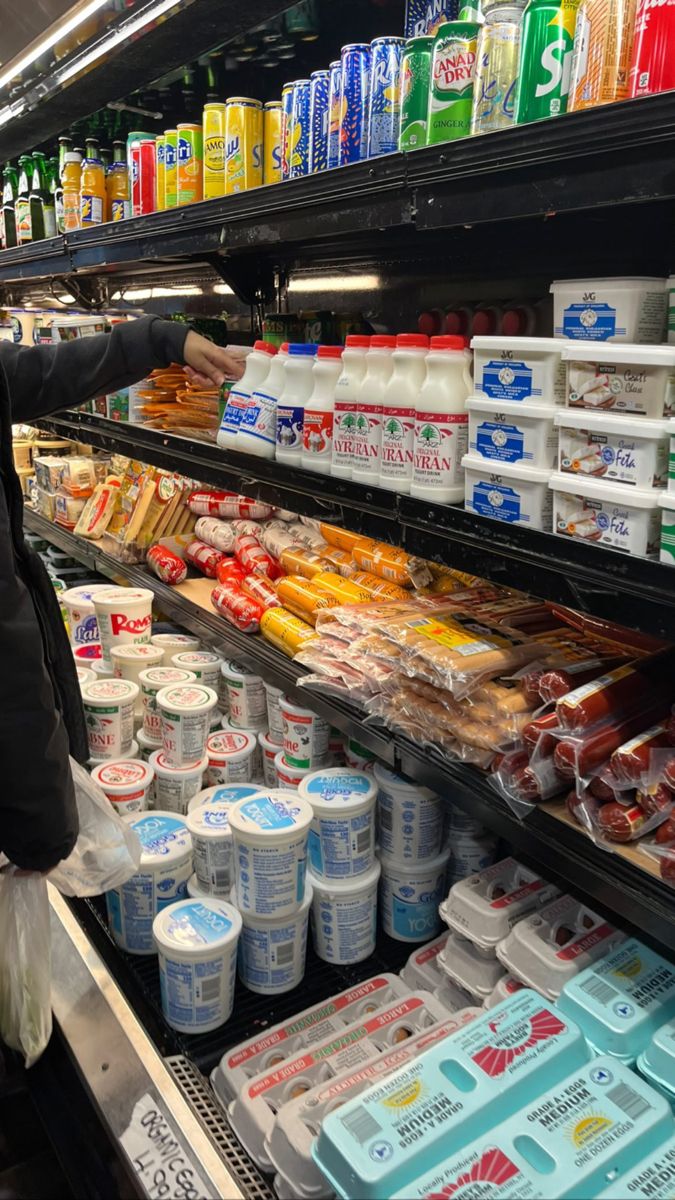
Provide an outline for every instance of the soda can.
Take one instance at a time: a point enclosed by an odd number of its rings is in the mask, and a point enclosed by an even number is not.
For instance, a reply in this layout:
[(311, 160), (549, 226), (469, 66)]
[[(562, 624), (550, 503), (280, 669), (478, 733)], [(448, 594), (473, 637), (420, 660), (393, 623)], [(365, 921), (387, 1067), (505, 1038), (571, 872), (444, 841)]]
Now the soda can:
[(201, 125), (185, 123), (178, 125), (178, 147), (177, 182), (178, 202), (179, 206), (199, 201), (203, 198), (203, 131)]
[(328, 123), (329, 101), (329, 70), (319, 70), (310, 75), (310, 129), (309, 170), (310, 174), (325, 170), (328, 163)]
[(654, 0), (638, 0), (635, 28), (635, 38), (629, 76), (630, 97), (652, 94), (675, 88), (675, 64), (673, 50), (675, 43), (675, 14), (670, 3), (659, 3)]
[(155, 143), (154, 139), (134, 140), (130, 148), (131, 172), (131, 194), (132, 216), (144, 215), (155, 211), (156, 193), (156, 178)]
[(416, 38), (422, 36), (434, 36), (440, 25), (458, 19), (459, 13), (459, 0), (406, 0), (405, 24), (404, 29), (406, 38)]
[(512, 19), (502, 19), (501, 15), (492, 20), (488, 11), (478, 39), (476, 73), (471, 128), (471, 134), (481, 134), (511, 127), (514, 119), (515, 92), (518, 73), (522, 18), (522, 9), (515, 5), (509, 5), (508, 9), (500, 5), (496, 10), (499, 14), (510, 13)]
[(247, 97), (232, 97), (226, 103), (226, 137), (225, 154), (226, 194), (231, 195), (263, 185), (263, 111), (261, 102)]
[(279, 182), (281, 178), (281, 142), (282, 108), (281, 102), (273, 101), (265, 104), (263, 112), (264, 120), (263, 153), (264, 157), (263, 170), (263, 181), (265, 185)]
[(402, 58), (406, 44), (405, 39), (397, 37), (379, 37), (371, 43), (371, 62), (368, 133), (368, 158), (375, 157), (396, 151), (398, 147), (400, 118), (400, 79)]
[(204, 199), (210, 199), (225, 195), (225, 134), (226, 104), (213, 102), (205, 105), (203, 112), (203, 130), (204, 164), (203, 189)]
[(339, 166), (340, 123), (341, 113), (341, 79), (342, 75), (341, 60), (336, 60), (329, 65), (329, 106), (327, 156), (327, 167), (330, 169)]
[(156, 190), (155, 203), (156, 211), (162, 211), (165, 207), (165, 135), (158, 135), (155, 139), (155, 170)]
[(339, 136), (339, 166), (363, 160), (367, 157), (369, 91), (370, 87), (371, 53), (370, 46), (366, 44), (354, 44), (343, 47), (341, 54), (341, 114)]
[(616, 0), (610, 5), (609, 0), (582, 0), (577, 14), (572, 61), (572, 74), (568, 102), (568, 111), (578, 111), (628, 98), (629, 93), (629, 75), (636, 21), (636, 0)]
[(293, 82), (293, 95), (292, 122), (290, 144), (290, 179), (306, 176), (309, 172), (310, 116), (310, 93), (311, 85), (309, 79), (302, 79)]
[(521, 124), (563, 114), (567, 109), (576, 18), (580, 0), (529, 0), (523, 16), (519, 69), (515, 103), (515, 124)]
[(175, 207), (177, 203), (177, 156), (178, 134), (177, 129), (170, 129), (165, 131), (165, 208)]
[(406, 151), (425, 146), (427, 142), (428, 112), (433, 48), (433, 36), (420, 36), (408, 40), (402, 56), (400, 94), (400, 117), (399, 150)]
[(434, 39), (428, 133), (428, 144), (437, 144), (461, 138), (470, 134), (476, 62), (477, 40), (480, 26), (476, 23), (455, 21), (441, 26)]
[(281, 128), (281, 176), (282, 182), (290, 177), (290, 162), (292, 138), (293, 112), (293, 84), (286, 84), (282, 91), (281, 105), (282, 109)]

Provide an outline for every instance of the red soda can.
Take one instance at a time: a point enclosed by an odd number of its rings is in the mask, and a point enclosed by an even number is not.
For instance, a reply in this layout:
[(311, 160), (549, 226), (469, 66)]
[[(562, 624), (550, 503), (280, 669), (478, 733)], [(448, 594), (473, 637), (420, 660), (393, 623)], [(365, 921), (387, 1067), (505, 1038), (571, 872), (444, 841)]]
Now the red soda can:
[(659, 4), (651, 0), (638, 0), (632, 59), (629, 77), (630, 97), (637, 97), (675, 89), (675, 55), (672, 50), (675, 43), (675, 0), (660, 0)]
[(156, 211), (156, 148), (154, 139), (145, 139), (138, 141), (132, 141), (130, 148), (132, 216), (138, 216)]

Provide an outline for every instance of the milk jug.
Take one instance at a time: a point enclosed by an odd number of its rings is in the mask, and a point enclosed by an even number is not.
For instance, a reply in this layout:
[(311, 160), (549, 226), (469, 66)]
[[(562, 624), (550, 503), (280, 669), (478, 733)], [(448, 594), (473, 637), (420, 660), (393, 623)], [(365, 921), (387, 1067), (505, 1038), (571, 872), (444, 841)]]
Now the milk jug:
[(422, 334), (399, 334), (396, 340), (396, 348), (393, 354), (393, 372), (384, 392), (382, 412), (382, 441), (379, 486), (400, 493), (409, 493), (412, 479), (415, 418), (415, 407), (426, 376), (426, 358), (429, 351), (429, 338)]
[(252, 352), (247, 356), (244, 373), (241, 379), (233, 385), (230, 391), (217, 438), (217, 444), (224, 448), (237, 448), (237, 437), (244, 412), (248, 405), (252, 393), (267, 376), (273, 359), (277, 352), (277, 347), (263, 341), (256, 341)]
[(334, 410), (336, 386), (342, 372), (343, 347), (338, 346), (319, 346), (313, 369), (314, 388), (305, 408), (303, 434), (302, 467), (325, 474), (330, 474), (333, 442)]
[(283, 343), (271, 363), (268, 374), (253, 392), (241, 419), (236, 444), (237, 449), (249, 454), (272, 459), (276, 456), (277, 404), (285, 385), (285, 364), (289, 358), (288, 343)]
[(353, 432), (355, 427), (360, 386), (365, 374), (366, 366), (366, 353), (370, 345), (370, 337), (361, 335), (347, 335), (342, 360), (342, 372), (336, 386), (334, 413), (333, 445), (331, 467), (331, 474), (345, 478), (352, 478), (352, 462)]
[(468, 442), (468, 416), (465, 403), (472, 386), (463, 337), (451, 335), (432, 337), (426, 361), (426, 376), (416, 405), (411, 496), (437, 503), (457, 503), (464, 499), (463, 473), (460, 464)]
[(289, 345), (289, 358), (284, 365), (285, 383), (277, 408), (276, 460), (290, 464), (301, 465), (305, 406), (313, 390), (314, 382), (312, 372), (317, 348), (315, 344), (293, 343)]
[(396, 345), (396, 337), (388, 335), (373, 335), (366, 356), (366, 371), (360, 386), (352, 450), (352, 478), (357, 481), (377, 485), (379, 481), (382, 434), (382, 408), (385, 390), (393, 369), (392, 355)]

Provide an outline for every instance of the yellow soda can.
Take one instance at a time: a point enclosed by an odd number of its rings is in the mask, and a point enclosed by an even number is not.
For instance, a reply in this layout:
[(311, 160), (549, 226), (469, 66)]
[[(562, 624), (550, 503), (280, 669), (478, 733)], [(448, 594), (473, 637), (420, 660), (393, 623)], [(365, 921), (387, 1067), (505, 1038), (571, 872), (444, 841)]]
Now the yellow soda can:
[(226, 108), (226, 195), (235, 194), (261, 185), (263, 181), (263, 111), (262, 102), (244, 97), (234, 97), (227, 100)]
[(203, 113), (204, 181), (204, 199), (209, 199), (225, 195), (225, 129), (226, 107), (224, 103), (211, 102), (205, 105)]
[(158, 135), (155, 140), (156, 172), (156, 210), (161, 212), (165, 207), (165, 156), (166, 144), (164, 135)]
[(186, 123), (178, 125), (178, 174), (177, 189), (179, 206), (199, 201), (203, 198), (203, 131), (201, 125)]
[(169, 129), (164, 132), (165, 146), (165, 202), (163, 207), (168, 208), (175, 207), (177, 203), (177, 159), (178, 133), (177, 129)]
[(281, 101), (274, 101), (264, 104), (264, 160), (263, 181), (265, 185), (280, 182), (281, 178), (281, 140), (282, 106)]

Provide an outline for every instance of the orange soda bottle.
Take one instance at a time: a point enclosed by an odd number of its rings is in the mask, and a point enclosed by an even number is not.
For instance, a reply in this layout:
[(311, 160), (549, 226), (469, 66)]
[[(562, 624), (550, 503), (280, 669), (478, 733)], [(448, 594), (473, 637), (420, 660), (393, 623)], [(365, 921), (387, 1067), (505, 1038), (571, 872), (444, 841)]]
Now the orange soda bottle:
[(65, 233), (80, 228), (80, 197), (82, 156), (79, 149), (65, 152), (61, 178), (61, 183), (63, 192), (64, 226)]
[(80, 192), (80, 224), (82, 228), (103, 223), (106, 217), (107, 200), (105, 170), (104, 164), (99, 155), (98, 142), (94, 139), (86, 139), (86, 155), (82, 165)]
[(107, 204), (105, 220), (115, 222), (126, 219), (131, 216), (130, 184), (128, 163), (126, 156), (126, 143), (122, 141), (113, 141), (113, 161), (109, 169), (106, 179)]

